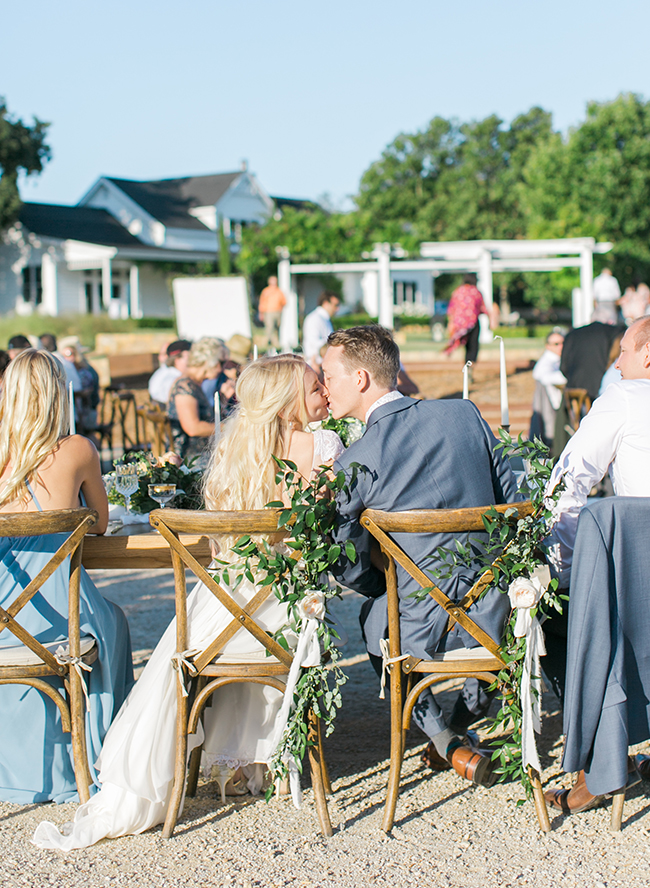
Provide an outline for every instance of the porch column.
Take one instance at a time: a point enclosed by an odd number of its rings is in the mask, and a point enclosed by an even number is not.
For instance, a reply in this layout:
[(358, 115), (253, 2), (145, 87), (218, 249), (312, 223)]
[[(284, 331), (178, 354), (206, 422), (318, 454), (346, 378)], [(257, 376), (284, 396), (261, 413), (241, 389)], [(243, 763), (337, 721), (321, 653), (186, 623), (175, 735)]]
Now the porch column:
[(57, 266), (55, 260), (48, 252), (44, 252), (41, 261), (41, 274), (42, 300), (40, 308), (41, 312), (46, 315), (55, 316), (59, 314), (58, 293)]
[[(492, 253), (488, 250), (482, 250), (479, 257), (478, 276), (477, 285), (482, 295), (487, 308), (491, 310), (493, 303)], [(485, 315), (481, 315), (479, 320), (480, 326), (480, 342), (491, 342), (493, 339), (493, 334), (489, 325), (489, 320)]]
[(112, 273), (111, 258), (104, 258), (102, 262), (102, 309), (107, 311), (110, 304), (112, 292)]
[(580, 278), (581, 300), (581, 310), (578, 325), (582, 326), (590, 323), (592, 314), (594, 309), (593, 286), (593, 254), (591, 249), (587, 248), (582, 248), (580, 256)]
[(297, 293), (292, 288), (290, 255), (287, 247), (279, 247), (275, 249), (279, 258), (278, 267), (278, 285), (286, 297), (287, 301), (282, 313), (280, 332), (280, 343), (283, 351), (289, 352), (298, 347), (300, 341), (298, 299)]
[(134, 263), (131, 267), (129, 273), (129, 296), (130, 316), (134, 318), (142, 318), (143, 314), (140, 297), (139, 278), (139, 269), (138, 265)]
[(378, 288), (379, 304), (378, 318), (379, 324), (389, 329), (393, 329), (394, 325), (393, 310), (393, 293), (390, 269), (390, 259), (391, 247), (389, 243), (383, 243), (379, 244), (375, 244), (372, 253), (373, 257), (377, 259)]

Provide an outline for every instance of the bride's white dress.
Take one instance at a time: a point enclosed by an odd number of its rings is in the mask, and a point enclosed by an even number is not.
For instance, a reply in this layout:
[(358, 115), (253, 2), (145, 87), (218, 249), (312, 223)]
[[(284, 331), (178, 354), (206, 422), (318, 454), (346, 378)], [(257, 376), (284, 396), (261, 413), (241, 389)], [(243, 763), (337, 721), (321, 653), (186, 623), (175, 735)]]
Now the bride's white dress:
[[(64, 824), (61, 829), (46, 820), (36, 828), (33, 841), (39, 847), (66, 850), (87, 847), (102, 839), (143, 832), (164, 820), (172, 788), (175, 756), (176, 674), (172, 661), (176, 653), (176, 627), (174, 619), (160, 640), (140, 678), (124, 703), (108, 732), (97, 765), (101, 789), (77, 809), (74, 821)], [(235, 766), (269, 762), (274, 724), (282, 701), (282, 694), (275, 689), (253, 684), (233, 684), (220, 689), (212, 696), (212, 705), (205, 710), (205, 738), (201, 729), (189, 738), (191, 747), (203, 743), (202, 764), (207, 771), (217, 762)], [(200, 581), (188, 597), (188, 650), (203, 650), (231, 620), (232, 616)], [(314, 433), (314, 466), (336, 459), (344, 448), (335, 432), (319, 430)], [(272, 596), (255, 612), (256, 622), (272, 634), (287, 622), (286, 606)], [(228, 643), (225, 649), (229, 655), (254, 659), (264, 655), (263, 647), (243, 628)], [(243, 607), (255, 593), (256, 588), (245, 579), (231, 595)]]

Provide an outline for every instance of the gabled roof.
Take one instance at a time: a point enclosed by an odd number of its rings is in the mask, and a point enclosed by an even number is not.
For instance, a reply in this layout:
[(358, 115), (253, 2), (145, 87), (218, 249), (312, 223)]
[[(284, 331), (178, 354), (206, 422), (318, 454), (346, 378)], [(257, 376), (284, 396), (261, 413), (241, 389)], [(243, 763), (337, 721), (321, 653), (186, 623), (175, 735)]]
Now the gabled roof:
[(138, 181), (112, 178), (108, 179), (151, 215), (155, 219), (168, 227), (177, 228), (187, 228), (206, 231), (206, 226), (188, 212), (193, 208), (215, 205), (242, 172), (237, 172), (152, 181)]
[(18, 220), (31, 232), (38, 235), (64, 240), (75, 240), (100, 245), (122, 247), (143, 247), (142, 242), (132, 235), (111, 215), (105, 210), (98, 208), (31, 203), (22, 203)]

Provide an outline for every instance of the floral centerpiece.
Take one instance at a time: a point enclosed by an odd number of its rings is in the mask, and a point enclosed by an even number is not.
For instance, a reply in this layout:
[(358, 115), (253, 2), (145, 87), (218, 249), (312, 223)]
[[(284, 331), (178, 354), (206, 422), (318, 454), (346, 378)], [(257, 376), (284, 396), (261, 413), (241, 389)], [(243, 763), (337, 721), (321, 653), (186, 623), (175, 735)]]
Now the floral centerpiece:
[[(115, 466), (126, 463), (136, 465), (138, 474), (138, 488), (131, 497), (131, 508), (134, 513), (145, 514), (161, 506), (148, 495), (148, 485), (159, 483), (175, 484), (177, 492), (173, 502), (174, 508), (197, 510), (203, 508), (202, 482), (203, 472), (193, 469), (193, 461), (186, 462), (172, 452), (156, 459), (149, 451), (128, 452), (125, 456), (114, 461)], [(112, 472), (103, 477), (109, 481), (108, 499), (110, 504), (124, 505), (124, 498), (110, 482), (115, 476)]]
[[(274, 739), (275, 749), (269, 768), (273, 780), (267, 792), (267, 800), (273, 794), (273, 781), (288, 774), (292, 783), (292, 794), (299, 793), (298, 775), (302, 770), (302, 761), (308, 745), (307, 716), (310, 709), (323, 721), (326, 737), (333, 731), (336, 712), (341, 705), (341, 688), (347, 679), (337, 664), (341, 656), (336, 643), (338, 636), (327, 614), (327, 602), (340, 595), (340, 587), (330, 585), (328, 570), (342, 555), (341, 547), (331, 541), (331, 533), (336, 521), (335, 495), (346, 485), (346, 475), (340, 471), (335, 477), (325, 465), (308, 483), (298, 472), (294, 463), (274, 458), (278, 466), (275, 483), (283, 484), (289, 502), (276, 501), (268, 503), (267, 507), (280, 509), (279, 526), (285, 528), (287, 534), (282, 547), (245, 535), (231, 549), (240, 561), (223, 561), (214, 574), (218, 581), (237, 585), (241, 576), (260, 586), (271, 585), (273, 593), (287, 607), (287, 623), (272, 637), (288, 651), (287, 631), (299, 637), (294, 659), (295, 667), (310, 666), (290, 673)], [(354, 560), (356, 556), (353, 544), (348, 542), (345, 549), (347, 557)], [(352, 466), (352, 475), (356, 475), (357, 467)]]

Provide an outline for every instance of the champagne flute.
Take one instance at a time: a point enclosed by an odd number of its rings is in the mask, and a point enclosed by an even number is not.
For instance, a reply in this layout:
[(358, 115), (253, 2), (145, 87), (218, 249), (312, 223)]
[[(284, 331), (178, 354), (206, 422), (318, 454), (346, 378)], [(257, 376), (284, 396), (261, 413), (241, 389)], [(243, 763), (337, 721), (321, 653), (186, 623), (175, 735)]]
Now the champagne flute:
[(127, 514), (131, 511), (130, 503), (131, 497), (138, 489), (139, 485), (137, 467), (133, 464), (121, 464), (116, 466), (115, 473), (115, 489), (124, 497)]
[(153, 483), (148, 485), (148, 493), (150, 498), (155, 500), (159, 504), (161, 508), (165, 508), (168, 503), (173, 499), (176, 494), (176, 485), (172, 483)]

